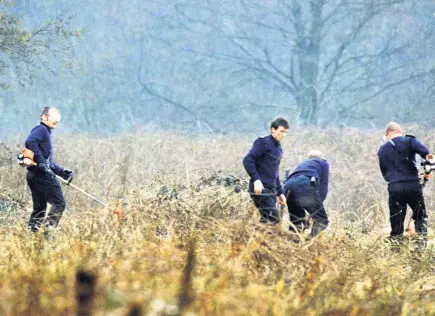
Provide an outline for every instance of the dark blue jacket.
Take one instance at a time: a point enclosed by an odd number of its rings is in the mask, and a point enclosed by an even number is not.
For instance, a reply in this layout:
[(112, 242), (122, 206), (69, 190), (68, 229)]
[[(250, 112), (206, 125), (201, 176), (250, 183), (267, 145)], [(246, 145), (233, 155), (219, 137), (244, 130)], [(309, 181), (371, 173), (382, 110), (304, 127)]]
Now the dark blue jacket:
[(279, 167), (283, 152), (280, 142), (276, 141), (271, 135), (258, 138), (251, 149), (246, 155), (243, 160), (244, 167), (250, 177), (252, 182), (259, 180), (265, 185), (271, 186), (277, 190), (277, 194), (279, 195), (283, 193), (283, 191), (279, 176)]
[(416, 164), (416, 160), (415, 155), (418, 154), (424, 159), (429, 152), (428, 148), (419, 141), (413, 135), (407, 135), (405, 136), (399, 136), (394, 138), (380, 147), (378, 153), (379, 162), (381, 171), (384, 178), (389, 184), (394, 183), (415, 181), (419, 180), (418, 170)]
[[(311, 177), (315, 177), (317, 182), (319, 186), (319, 193), (322, 199), (322, 201), (326, 199), (328, 193), (329, 173), (329, 165), (327, 161), (323, 159), (317, 158), (311, 158), (305, 160), (298, 164), (294, 171), (289, 175), (288, 179), (301, 175)], [(284, 187), (285, 191), (288, 191), (287, 186)]]
[(28, 170), (33, 170), (37, 168), (44, 169), (47, 164), (55, 174), (59, 174), (63, 170), (60, 166), (53, 162), (52, 155), (51, 130), (48, 126), (43, 123), (39, 125), (34, 127), (31, 131), (25, 142), (25, 147), (33, 151), (34, 155), (34, 160), (38, 166), (29, 167)]

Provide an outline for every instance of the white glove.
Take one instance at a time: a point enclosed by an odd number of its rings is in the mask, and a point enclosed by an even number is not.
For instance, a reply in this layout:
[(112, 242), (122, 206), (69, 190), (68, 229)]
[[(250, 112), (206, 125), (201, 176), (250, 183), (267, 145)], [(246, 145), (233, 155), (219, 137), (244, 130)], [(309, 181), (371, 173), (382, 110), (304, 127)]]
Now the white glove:
[(254, 181), (254, 193), (257, 195), (261, 194), (261, 193), (264, 188), (263, 184), (262, 184), (261, 180), (258, 180)]
[(35, 165), (34, 161), (32, 161), (32, 160), (28, 158), (24, 158), (24, 159), (19, 161), (19, 164), (25, 166), (31, 166)]

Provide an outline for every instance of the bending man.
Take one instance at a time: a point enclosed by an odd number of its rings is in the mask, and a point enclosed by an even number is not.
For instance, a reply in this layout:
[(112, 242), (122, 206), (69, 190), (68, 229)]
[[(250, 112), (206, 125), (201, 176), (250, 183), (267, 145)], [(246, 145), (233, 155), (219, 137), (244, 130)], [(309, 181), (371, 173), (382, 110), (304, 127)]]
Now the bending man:
[(313, 226), (310, 235), (313, 237), (317, 235), (329, 225), (328, 217), (325, 209), (323, 203), (327, 196), (328, 191), (329, 171), (329, 166), (327, 161), (323, 159), (323, 154), (318, 151), (311, 151), (307, 159), (301, 162), (289, 176), (286, 180), (284, 188), (287, 199), (287, 204), (290, 220), (293, 225), (289, 228), (294, 231), (294, 226), (298, 231), (302, 232), (306, 226), (306, 220), (305, 211), (309, 213), (313, 221)]

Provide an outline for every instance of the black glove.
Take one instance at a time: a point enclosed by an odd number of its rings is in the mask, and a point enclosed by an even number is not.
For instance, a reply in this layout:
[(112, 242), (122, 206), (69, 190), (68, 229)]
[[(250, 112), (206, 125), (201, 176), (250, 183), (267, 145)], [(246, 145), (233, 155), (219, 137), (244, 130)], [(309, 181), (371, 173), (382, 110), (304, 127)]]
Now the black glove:
[(59, 174), (61, 177), (69, 183), (72, 181), (74, 174), (74, 172), (70, 170), (66, 169), (62, 169), (62, 170)]

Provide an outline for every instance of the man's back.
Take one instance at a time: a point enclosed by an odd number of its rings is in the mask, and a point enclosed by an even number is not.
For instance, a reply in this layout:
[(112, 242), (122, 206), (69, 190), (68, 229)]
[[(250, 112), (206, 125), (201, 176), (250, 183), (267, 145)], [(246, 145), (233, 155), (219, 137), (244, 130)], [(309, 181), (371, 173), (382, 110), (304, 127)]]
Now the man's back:
[(319, 158), (310, 158), (303, 161), (299, 164), (297, 166), (294, 170), (290, 175), (289, 178), (295, 177), (299, 175), (303, 175), (309, 177), (316, 177), (319, 187), (319, 192), (323, 201), (326, 197), (328, 192), (329, 172), (329, 165), (327, 161), (323, 159)]
[(413, 181), (418, 181), (418, 170), (416, 166), (415, 154), (419, 154), (423, 159), (429, 152), (428, 148), (414, 137), (415, 136), (407, 135), (405, 136), (399, 136), (392, 139), (380, 147), (378, 154), (381, 171), (385, 180), (390, 183), (395, 183)]
[(310, 235), (313, 237), (317, 235), (328, 226), (329, 220), (323, 203), (328, 193), (329, 169), (329, 165), (327, 161), (323, 159), (323, 154), (318, 151), (311, 151), (307, 159), (298, 164), (292, 173), (285, 182), (285, 193), (287, 198), (287, 202), (290, 221), (293, 225), (289, 227), (291, 231), (295, 229), (301, 231), (306, 227), (305, 214), (307, 210), (314, 222)]

